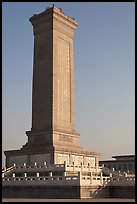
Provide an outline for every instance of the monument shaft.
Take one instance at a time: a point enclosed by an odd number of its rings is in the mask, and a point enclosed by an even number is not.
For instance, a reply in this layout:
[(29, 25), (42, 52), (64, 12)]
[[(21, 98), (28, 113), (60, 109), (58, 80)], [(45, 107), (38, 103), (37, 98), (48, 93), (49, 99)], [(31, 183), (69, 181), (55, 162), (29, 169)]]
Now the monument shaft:
[(69, 18), (60, 11), (60, 9), (54, 7), (53, 10), (49, 9), (46, 13), (44, 12), (38, 15), (34, 15), (30, 20), (33, 26), (34, 34), (34, 59), (33, 84), (32, 107), (32, 130), (59, 130), (65, 130), (74, 131), (74, 71), (73, 48), (73, 42), (74, 30), (77, 26), (77, 22), (71, 18)]
[[(55, 7), (53, 7), (37, 15), (36, 14), (29, 19), (33, 26), (34, 42), (34, 53), (33, 76), (33, 81), (32, 104), (32, 126), (31, 131), (26, 132), (29, 138), (29, 144), (33, 144), (38, 141), (42, 141), (46, 146), (61, 145), (71, 145), (68, 143), (62, 144), (63, 141), (70, 141), (75, 144), (79, 135), (74, 128), (74, 70), (73, 49), (73, 45), (74, 31), (78, 23), (73, 19), (63, 14), (61, 10)], [(69, 134), (69, 136), (65, 134)]]

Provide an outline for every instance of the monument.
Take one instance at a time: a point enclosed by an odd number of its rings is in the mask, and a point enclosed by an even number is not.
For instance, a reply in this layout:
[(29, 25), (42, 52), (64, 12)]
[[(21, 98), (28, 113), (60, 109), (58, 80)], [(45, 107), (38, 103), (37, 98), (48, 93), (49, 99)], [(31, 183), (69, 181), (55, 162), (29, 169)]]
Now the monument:
[(135, 177), (126, 173), (120, 173), (99, 165), (98, 166), (100, 153), (86, 151), (83, 147), (78, 144), (78, 139), (80, 135), (75, 129), (74, 122), (74, 70), (73, 47), (74, 31), (78, 25), (75, 19), (64, 14), (60, 8), (56, 8), (53, 4), (53, 7), (47, 9), (42, 13), (33, 15), (30, 20), (33, 26), (34, 40), (33, 84), (32, 97), (32, 126), (30, 131), (26, 131), (29, 141), (18, 150), (5, 151), (6, 161), (6, 165), (2, 172), (2, 196), (7, 198), (81, 198), (107, 197), (135, 198)]
[(39, 164), (43, 164), (43, 162), (47, 162), (49, 164), (63, 163), (65, 161), (70, 164), (74, 162), (77, 164), (87, 164), (89, 163), (93, 166), (98, 166), (99, 153), (85, 151), (78, 143), (78, 139), (80, 135), (75, 129), (74, 122), (74, 48), (73, 50), (74, 31), (78, 24), (75, 19), (64, 14), (61, 9), (54, 6), (52, 8), (48, 8), (43, 12), (39, 14), (35, 14), (29, 19), (33, 27), (34, 41), (34, 50), (33, 73), (32, 107), (32, 127), (30, 131), (25, 131), (28, 137), (28, 141), (20, 150), (5, 151), (6, 159), (6, 166), (9, 167), (15, 163), (20, 165), (24, 163), (30, 165), (36, 162)]

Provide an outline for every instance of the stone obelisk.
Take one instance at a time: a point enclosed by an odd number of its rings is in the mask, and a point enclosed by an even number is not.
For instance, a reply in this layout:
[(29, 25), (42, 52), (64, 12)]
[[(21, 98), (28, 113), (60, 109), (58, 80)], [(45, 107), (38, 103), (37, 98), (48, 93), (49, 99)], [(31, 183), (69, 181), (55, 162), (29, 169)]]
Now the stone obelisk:
[(88, 163), (92, 162), (93, 165), (97, 165), (99, 153), (89, 152), (83, 149), (77, 142), (80, 134), (75, 130), (74, 123), (74, 48), (73, 50), (74, 31), (78, 25), (75, 19), (64, 14), (61, 9), (56, 7), (53, 4), (53, 7), (47, 9), (43, 12), (39, 14), (35, 14), (29, 19), (33, 27), (34, 41), (34, 50), (33, 73), (32, 107), (32, 126), (30, 131), (26, 131), (28, 138), (28, 142), (19, 150), (5, 151), (7, 166), (11, 166), (14, 163), (22, 164), (24, 162), (29, 165), (35, 162), (41, 164), (45, 161), (50, 164), (61, 163), (65, 161), (69, 163), (75, 162), (78, 163)]

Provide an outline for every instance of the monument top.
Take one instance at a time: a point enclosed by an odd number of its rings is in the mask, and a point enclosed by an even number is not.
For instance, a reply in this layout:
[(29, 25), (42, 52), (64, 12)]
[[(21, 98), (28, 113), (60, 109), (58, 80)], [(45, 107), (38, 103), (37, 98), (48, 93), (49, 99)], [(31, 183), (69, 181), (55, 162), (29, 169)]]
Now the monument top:
[(74, 29), (77, 25), (78, 27), (78, 24), (76, 20), (74, 18), (67, 15), (63, 13), (62, 8), (57, 8), (53, 3), (53, 6), (51, 7), (47, 7), (44, 9), (46, 10), (38, 14), (35, 14), (29, 19), (31, 23), (37, 19), (42, 17), (47, 16), (51, 14), (53, 14), (53, 18), (54, 17), (57, 19), (63, 18), (65, 22), (66, 20), (67, 22), (67, 20), (72, 23), (72, 24), (74, 27)]

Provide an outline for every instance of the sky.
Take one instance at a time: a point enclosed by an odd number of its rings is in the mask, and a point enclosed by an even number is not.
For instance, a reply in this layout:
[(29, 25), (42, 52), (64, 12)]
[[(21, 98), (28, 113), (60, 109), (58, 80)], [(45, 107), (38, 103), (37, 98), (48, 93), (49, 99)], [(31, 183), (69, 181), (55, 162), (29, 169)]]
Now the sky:
[(100, 153), (100, 160), (110, 159), (114, 155), (135, 154), (135, 2), (39, 2), (3, 2), (2, 5), (2, 151), (3, 165), (5, 159), (3, 151), (19, 149), (27, 142), (27, 138), (25, 131), (31, 129), (32, 115), (32, 84), (33, 62), (33, 35), (32, 26), (29, 19), (32, 15), (43, 12), (46, 7), (51, 7), (54, 3), (56, 7), (62, 8), (63, 12), (73, 18), (78, 22), (78, 26), (75, 31), (74, 36), (74, 66), (75, 88), (75, 128), (80, 134), (79, 142), (86, 150)]

